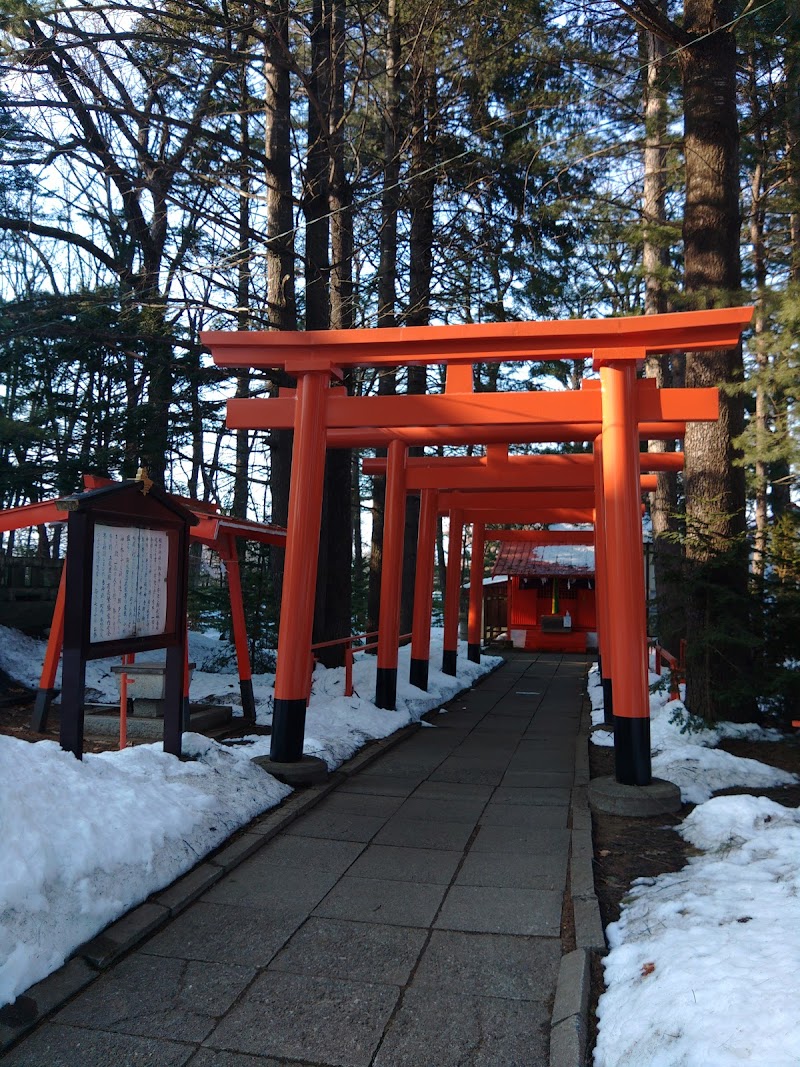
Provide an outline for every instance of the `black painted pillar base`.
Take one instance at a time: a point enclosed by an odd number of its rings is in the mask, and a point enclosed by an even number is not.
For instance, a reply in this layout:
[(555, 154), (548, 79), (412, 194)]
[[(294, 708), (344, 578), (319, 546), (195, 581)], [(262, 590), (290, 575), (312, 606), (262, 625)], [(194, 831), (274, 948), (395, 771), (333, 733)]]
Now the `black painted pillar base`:
[(31, 729), (36, 732), (43, 733), (47, 730), (48, 720), (50, 708), (54, 699), (58, 692), (56, 689), (42, 689), (40, 688), (37, 693), (32, 714), (31, 725)]
[(240, 679), (240, 691), (242, 700), (243, 716), (246, 721), (252, 723), (256, 722), (256, 715), (253, 688), (251, 679)]
[(189, 696), (184, 696), (182, 704), (182, 730), (187, 733), (191, 728), (190, 724), (191, 718)]
[(651, 784), (652, 778), (650, 738), (650, 717), (631, 718), (614, 716), (615, 773), (616, 781), (624, 785), (647, 786)]
[(611, 678), (602, 678), (604, 721), (605, 725), (612, 725), (614, 722), (613, 705), (613, 690)]
[(422, 690), (427, 691), (428, 687), (429, 663), (429, 659), (416, 659), (412, 657), (410, 661), (410, 667), (409, 680), (411, 684)]
[(286, 699), (282, 698), (274, 700), (273, 720), (271, 737), (270, 758), (276, 762), (289, 763), (302, 759), (306, 710), (306, 698)]
[(447, 675), (454, 676), (457, 674), (457, 650), (449, 650), (445, 649), (443, 653), (442, 668), (442, 672)]
[(480, 663), (480, 643), (475, 644), (469, 643), (468, 646), (468, 661), (476, 663)]
[(375, 703), (377, 707), (389, 710), (395, 710), (396, 706), (397, 672), (397, 668), (377, 668), (376, 675), (376, 692)]

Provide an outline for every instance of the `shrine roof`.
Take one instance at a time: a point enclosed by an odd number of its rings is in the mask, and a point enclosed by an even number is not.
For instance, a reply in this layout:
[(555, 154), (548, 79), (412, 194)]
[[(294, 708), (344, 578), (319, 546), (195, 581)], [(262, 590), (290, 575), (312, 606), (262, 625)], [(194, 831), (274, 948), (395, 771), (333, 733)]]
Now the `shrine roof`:
[(507, 575), (521, 577), (592, 577), (595, 571), (594, 558), (594, 547), (590, 545), (568, 544), (540, 545), (527, 543), (502, 543), (492, 570), (492, 576)]

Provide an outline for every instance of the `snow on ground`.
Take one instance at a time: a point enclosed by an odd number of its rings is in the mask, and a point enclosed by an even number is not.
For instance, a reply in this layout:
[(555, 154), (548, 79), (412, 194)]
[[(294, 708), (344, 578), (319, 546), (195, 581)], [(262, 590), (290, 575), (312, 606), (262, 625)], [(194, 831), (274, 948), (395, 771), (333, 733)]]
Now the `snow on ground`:
[[(76, 759), (53, 741), (27, 742), (0, 735), (0, 1005), (13, 1001), (21, 992), (60, 966), (75, 948), (122, 914), (182, 874), (252, 818), (276, 804), (292, 791), (251, 762), (252, 756), (269, 752), (269, 738), (251, 738), (234, 746), (224, 746), (197, 734), (186, 734), (182, 750), (193, 759), (186, 763), (164, 753), (160, 743)], [(343, 698), (344, 670), (315, 669), (311, 703), (307, 713), (305, 751), (324, 758), (332, 770), (370, 740), (385, 737), (448, 700), (502, 661), (496, 657), (483, 657), (480, 665), (466, 661), (466, 644), (459, 645), (458, 677), (444, 675), (433, 666), (441, 660), (441, 631), (433, 631), (428, 693), (398, 680), (398, 711), (379, 710), (371, 701), (375, 684), (375, 657), (361, 657), (354, 670), (355, 695)], [(45, 644), (0, 626), (0, 669), (31, 688), (37, 688)], [(192, 679), (192, 700), (224, 699), (227, 704), (239, 699), (238, 677), (228, 669), (225, 674), (199, 669)], [(215, 638), (192, 634), (189, 653), (200, 669), (230, 661), (229, 649)], [(96, 699), (119, 700), (111, 660), (87, 663), (87, 684)], [(269, 723), (274, 693), (271, 674), (252, 678), (259, 723)], [(400, 649), (400, 679), (407, 677), (409, 649)]]
[[(707, 730), (693, 720), (681, 701), (670, 701), (667, 694), (658, 690), (651, 695), (654, 774), (678, 783), (685, 801), (700, 802), (677, 830), (698, 852), (680, 872), (635, 881), (618, 920), (606, 929), (610, 950), (604, 961), (605, 988), (598, 1005), (599, 1028), (593, 1067), (778, 1067), (796, 1067), (800, 1060), (800, 1014), (797, 1009), (797, 977), (800, 961), (800, 812), (762, 797), (740, 796), (709, 797), (711, 791), (730, 786), (764, 787), (795, 782), (797, 778), (753, 760), (741, 760), (713, 748), (725, 736), (772, 740), (781, 736), (775, 732), (723, 723)], [(602, 723), (602, 694), (596, 669), (589, 677), (594, 720)]]

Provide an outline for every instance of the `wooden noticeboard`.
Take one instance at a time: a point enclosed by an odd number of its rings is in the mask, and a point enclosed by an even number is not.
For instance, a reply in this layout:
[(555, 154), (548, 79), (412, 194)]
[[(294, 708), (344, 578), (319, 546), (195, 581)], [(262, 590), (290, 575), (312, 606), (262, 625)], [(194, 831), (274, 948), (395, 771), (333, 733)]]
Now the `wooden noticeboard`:
[(97, 489), (62, 500), (58, 506), (69, 513), (63, 653), (60, 739), (62, 747), (81, 758), (83, 745), (85, 670), (86, 660), (162, 648), (166, 648), (164, 750), (180, 756), (183, 719), (189, 526), (198, 522), (194, 515), (153, 486), (147, 490), (142, 482), (125, 482)]

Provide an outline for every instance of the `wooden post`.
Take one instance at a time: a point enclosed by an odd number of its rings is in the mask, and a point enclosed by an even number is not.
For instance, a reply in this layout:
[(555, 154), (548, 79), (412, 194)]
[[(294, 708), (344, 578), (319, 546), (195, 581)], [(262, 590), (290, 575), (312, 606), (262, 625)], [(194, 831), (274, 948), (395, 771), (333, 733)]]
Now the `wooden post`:
[(252, 676), (243, 603), (240, 567), (235, 537), (227, 534), (220, 542), (220, 553), (227, 575), (233, 634), (236, 652), (238, 673), (244, 720), (254, 724), (256, 717), (252, 681)]
[(328, 372), (313, 371), (299, 373), (297, 392), (297, 408), (292, 463), (286, 550), (276, 671), (275, 694), (270, 758), (276, 762), (298, 762), (302, 759), (307, 697), (309, 688), (307, 655), (311, 644), (326, 450), (326, 393), (329, 377)]
[(66, 561), (63, 562), (62, 568), (41, 677), (32, 715), (31, 730), (42, 733), (46, 731), (49, 711), (55, 692), (55, 681), (59, 660), (61, 656), (64, 630), (64, 615), (66, 580)]
[(429, 669), (431, 613), (435, 560), (436, 528), (438, 509), (438, 491), (431, 489), (421, 490), (416, 564), (410, 669), (410, 683), (423, 690), (427, 690)]
[(470, 588), (468, 626), (468, 658), (471, 662), (480, 663), (480, 653), (482, 632), (483, 590), (484, 556), (485, 548), (485, 524), (478, 522), (472, 522), (472, 537), (470, 575)]
[(458, 630), (461, 586), (461, 544), (464, 521), (464, 514), (462, 509), (453, 508), (449, 513), (448, 553), (446, 569), (446, 577), (443, 654), (442, 669), (443, 673), (453, 676), (457, 673)]
[(91, 520), (88, 513), (78, 511), (69, 513), (68, 521), (67, 574), (65, 589), (65, 618), (62, 657), (62, 689), (60, 723), (60, 746), (80, 760), (83, 753), (86, 657), (91, 600), (92, 552)]
[(625, 359), (614, 360), (615, 350), (595, 354), (595, 365), (600, 365), (603, 425), (602, 459), (606, 530), (609, 614), (614, 636), (611, 646), (614, 693), (614, 713), (616, 777), (621, 784), (645, 786), (651, 783), (649, 699), (646, 664), (647, 639), (643, 573), (637, 424), (634, 399), (635, 365), (628, 351), (624, 352)]
[(395, 440), (388, 445), (387, 460), (380, 603), (379, 613), (375, 703), (378, 707), (393, 710), (396, 706), (397, 671), (400, 628), (400, 606), (405, 519), (405, 473), (406, 447), (401, 441)]

